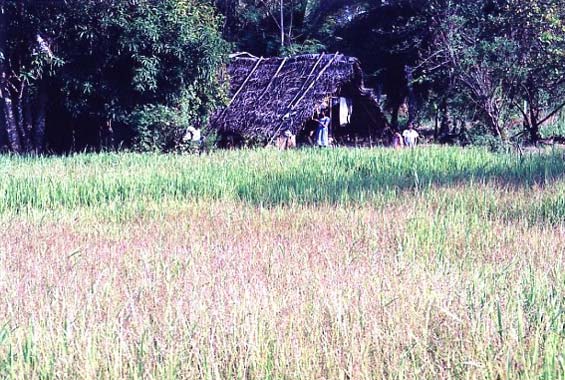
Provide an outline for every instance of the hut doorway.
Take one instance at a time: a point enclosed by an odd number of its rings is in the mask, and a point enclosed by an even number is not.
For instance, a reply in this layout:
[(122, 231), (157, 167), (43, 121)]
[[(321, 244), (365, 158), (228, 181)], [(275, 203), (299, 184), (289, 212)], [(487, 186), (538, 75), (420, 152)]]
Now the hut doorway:
[(330, 132), (332, 140), (334, 144), (342, 144), (349, 134), (349, 130), (351, 129), (351, 122), (353, 111), (353, 98), (342, 96), (331, 97), (331, 107), (330, 111), (331, 123)]
[(356, 97), (346, 93), (330, 97), (320, 105), (319, 109), (314, 110), (312, 118), (306, 121), (303, 125), (297, 136), (297, 146), (317, 146), (316, 133), (319, 123), (320, 116), (322, 112), (330, 118), (329, 135), (330, 145), (337, 146), (372, 146), (382, 139), (383, 123), (378, 121), (383, 116), (377, 113), (371, 114), (371, 104), (364, 104), (367, 100), (359, 96)]

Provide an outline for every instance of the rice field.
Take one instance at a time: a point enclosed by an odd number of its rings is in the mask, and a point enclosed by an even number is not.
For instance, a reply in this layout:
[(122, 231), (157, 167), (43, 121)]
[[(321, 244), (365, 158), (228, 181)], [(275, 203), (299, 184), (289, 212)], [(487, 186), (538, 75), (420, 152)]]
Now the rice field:
[(0, 157), (0, 379), (559, 379), (565, 379), (565, 154), (560, 149), (522, 155), (489, 153), (485, 150), (435, 147), (411, 150), (367, 149), (225, 151), (199, 156), (112, 154), (43, 158)]

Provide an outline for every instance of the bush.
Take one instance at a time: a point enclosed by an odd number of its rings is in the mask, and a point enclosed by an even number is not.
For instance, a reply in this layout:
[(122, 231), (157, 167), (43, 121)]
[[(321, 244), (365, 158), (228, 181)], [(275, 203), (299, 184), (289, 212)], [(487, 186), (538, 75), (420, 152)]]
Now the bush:
[(493, 152), (503, 152), (508, 150), (509, 145), (509, 141), (504, 141), (497, 136), (493, 135), (488, 127), (483, 124), (477, 124), (471, 128), (466, 131), (466, 138), (468, 142), (472, 145), (480, 147), (484, 147), (488, 149)]
[[(111, 119), (135, 132), (134, 145), (138, 150), (176, 151), (188, 125), (204, 125), (215, 108), (225, 101), (227, 83), (220, 78), (221, 70), (228, 58), (229, 44), (223, 40), (220, 30), (221, 19), (210, 4), (197, 0), (140, 0), (135, 2), (115, 1), (101, 2), (97, 0), (75, 0), (66, 21), (69, 38), (65, 41), (69, 45), (60, 47), (68, 57), (68, 62), (64, 69), (66, 103), (73, 114), (91, 114), (102, 120)], [(84, 26), (88, 33), (81, 32), (79, 26)]]

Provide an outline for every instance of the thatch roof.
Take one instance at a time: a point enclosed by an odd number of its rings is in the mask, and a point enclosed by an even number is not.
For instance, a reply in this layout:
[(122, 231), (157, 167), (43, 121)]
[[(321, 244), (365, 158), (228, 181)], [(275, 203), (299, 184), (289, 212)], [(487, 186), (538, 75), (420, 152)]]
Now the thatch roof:
[(371, 92), (363, 87), (363, 74), (358, 59), (338, 54), (304, 55), (288, 58), (258, 58), (245, 53), (234, 55), (228, 69), (230, 80), (230, 102), (227, 107), (216, 112), (211, 121), (212, 127), (220, 131), (237, 133), (243, 136), (271, 138), (287, 128), (296, 134), (305, 122), (313, 116), (313, 112), (321, 106), (329, 95), (339, 94), (344, 87), (348, 87), (351, 96), (362, 98), (365, 107), (374, 107), (379, 114), (380, 109)]

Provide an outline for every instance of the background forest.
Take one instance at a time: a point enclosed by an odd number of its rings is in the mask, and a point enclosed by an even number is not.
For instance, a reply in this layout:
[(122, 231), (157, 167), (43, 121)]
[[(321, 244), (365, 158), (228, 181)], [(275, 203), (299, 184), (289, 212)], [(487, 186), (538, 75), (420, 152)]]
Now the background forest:
[(225, 102), (227, 86), (222, 74), (230, 52), (245, 51), (258, 56), (278, 56), (336, 51), (359, 58), (367, 75), (366, 84), (375, 91), (393, 129), (403, 128), (408, 122), (429, 126), (438, 142), (488, 144), (495, 147), (510, 143), (537, 143), (545, 137), (560, 137), (565, 103), (565, 5), (563, 0), (392, 0), (388, 1), (322, 0), (106, 0), (0, 0), (0, 149), (16, 153), (64, 153), (74, 151), (126, 148), (167, 151), (178, 149), (187, 126), (205, 126), (211, 113)]

